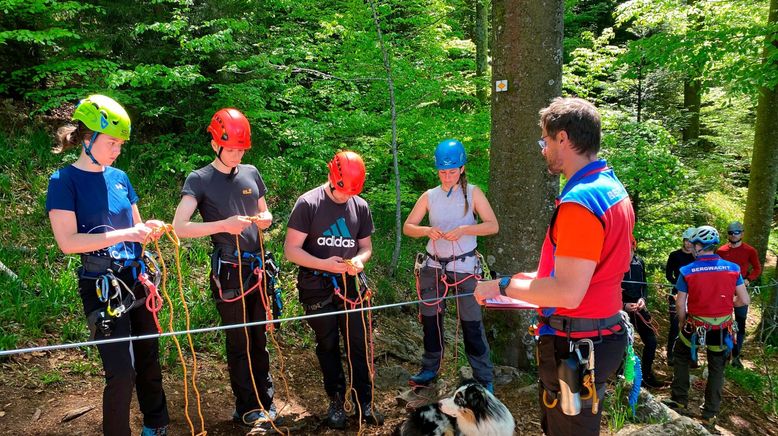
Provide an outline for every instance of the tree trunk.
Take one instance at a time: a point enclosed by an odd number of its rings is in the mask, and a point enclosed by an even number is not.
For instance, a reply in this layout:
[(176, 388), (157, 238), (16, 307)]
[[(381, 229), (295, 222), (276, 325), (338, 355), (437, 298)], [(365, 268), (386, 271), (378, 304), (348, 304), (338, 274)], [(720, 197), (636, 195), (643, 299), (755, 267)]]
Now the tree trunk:
[[(505, 274), (536, 269), (543, 238), (553, 210), (553, 200), (559, 189), (559, 177), (549, 175), (537, 144), (540, 132), (538, 111), (549, 104), (551, 98), (561, 95), (563, 22), (564, 0), (493, 0), (492, 5), (492, 61), (493, 81), (508, 80), (508, 92), (492, 92), (492, 112), (489, 191), (491, 202), (500, 224), (500, 235), (487, 241), (488, 254), (487, 262), (492, 270)], [(529, 365), (532, 349), (527, 348), (522, 341), (532, 314), (525, 311), (487, 312), (488, 332), (497, 332), (489, 339), (499, 362), (526, 369)]]
[(395, 186), (395, 246), (393, 252), (389, 270), (390, 276), (394, 276), (398, 264), (401, 247), (402, 234), (401, 203), (401, 186), (398, 160), (397, 139), (397, 114), (392, 70), (388, 52), (384, 40), (378, 15), (374, 1), (370, 0), (369, 3), (377, 33), (379, 44), (382, 54), (384, 68), (387, 78), (387, 82), (391, 115), (391, 148), (393, 159), (393, 167)]
[(488, 96), (487, 88), (489, 81), (486, 76), (488, 67), (488, 13), (489, 9), (488, 0), (475, 0), (475, 34), (476, 56), (476, 89), (477, 97), (481, 103), (486, 103)]
[(684, 110), (686, 114), (686, 125), (682, 132), (682, 136), (684, 143), (689, 143), (696, 144), (700, 135), (700, 112), (702, 93), (699, 81), (695, 79), (687, 79), (684, 83)]
[[(746, 241), (756, 248), (760, 261), (764, 264), (773, 217), (776, 189), (778, 182), (778, 85), (773, 84), (771, 88), (761, 87), (757, 109), (754, 142), (744, 224)], [(778, 35), (774, 33), (768, 36), (763, 55), (763, 62), (769, 62), (770, 50), (778, 49)], [(771, 0), (767, 26), (774, 26), (778, 18), (778, 0)], [(773, 305), (765, 304), (763, 319), (773, 319), (767, 315), (774, 314), (778, 308)], [(772, 59), (773, 68), (778, 68), (778, 62)]]

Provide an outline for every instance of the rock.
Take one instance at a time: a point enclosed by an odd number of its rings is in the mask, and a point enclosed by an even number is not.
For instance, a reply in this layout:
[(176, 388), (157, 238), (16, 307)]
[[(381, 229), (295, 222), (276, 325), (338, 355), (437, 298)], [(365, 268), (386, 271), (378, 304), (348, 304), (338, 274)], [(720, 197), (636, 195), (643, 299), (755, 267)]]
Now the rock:
[(69, 411), (61, 420), (62, 423), (70, 421), (79, 417), (87, 413), (96, 407), (94, 406), (85, 406), (80, 408)]
[(625, 427), (615, 435), (619, 436), (647, 436), (662, 435), (685, 436), (701, 436), (710, 435), (712, 434), (699, 423), (689, 417), (681, 416), (665, 423), (655, 424), (639, 428), (633, 426)]
[(40, 417), (42, 412), (40, 408), (36, 408), (36, 409), (33, 415), (32, 420), (33, 422), (38, 421)]
[(390, 366), (391, 367), (381, 368), (376, 374), (375, 383), (377, 388), (384, 390), (407, 385), (410, 374), (406, 369), (398, 365)]
[(408, 388), (395, 397), (395, 400), (399, 406), (404, 408), (409, 411), (430, 403), (438, 401), (438, 385), (432, 385), (427, 388), (413, 388), (415, 389)]
[(520, 377), (521, 375), (519, 370), (511, 366), (494, 366), (494, 385), (504, 385), (509, 384)]
[(670, 409), (665, 405), (658, 401), (643, 387), (640, 392), (640, 393), (636, 410), (636, 418), (641, 422), (663, 422), (669, 420), (669, 413)]
[(473, 375), (472, 368), (468, 366), (464, 366), (459, 368), (460, 380), (471, 380), (473, 379)]

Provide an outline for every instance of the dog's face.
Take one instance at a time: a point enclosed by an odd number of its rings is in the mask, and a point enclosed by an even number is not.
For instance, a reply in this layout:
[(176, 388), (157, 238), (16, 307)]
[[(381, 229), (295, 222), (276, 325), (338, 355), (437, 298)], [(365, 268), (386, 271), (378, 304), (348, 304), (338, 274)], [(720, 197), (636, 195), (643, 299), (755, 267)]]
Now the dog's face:
[(477, 383), (470, 383), (458, 388), (452, 397), (443, 399), (439, 402), (441, 411), (446, 414), (455, 418), (461, 433), (467, 435), (482, 435), (486, 434), (493, 435), (512, 435), (515, 423), (512, 416), (506, 407), (484, 387)]
[(489, 392), (479, 384), (473, 383), (462, 386), (456, 390), (453, 396), (440, 401), (441, 410), (448, 415), (458, 419), (461, 418), (474, 423), (483, 419), (487, 413)]

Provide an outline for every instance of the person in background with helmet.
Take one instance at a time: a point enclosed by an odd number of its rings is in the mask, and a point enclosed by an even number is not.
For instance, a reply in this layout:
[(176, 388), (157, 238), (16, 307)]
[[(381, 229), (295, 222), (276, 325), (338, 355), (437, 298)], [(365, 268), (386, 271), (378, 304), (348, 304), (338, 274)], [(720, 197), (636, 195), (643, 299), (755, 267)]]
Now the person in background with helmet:
[[(142, 259), (141, 244), (154, 237), (152, 230), (164, 224), (155, 220), (142, 221), (137, 204), (139, 199), (125, 172), (111, 166), (120, 154), (122, 144), (130, 138), (131, 122), (125, 109), (111, 98), (94, 94), (81, 101), (76, 108), (72, 118), (75, 124), (62, 127), (57, 132), (57, 153), (80, 145), (81, 153), (75, 162), (54, 172), (49, 181), (46, 205), (55, 239), (60, 249), (67, 254), (81, 253), (82, 262), (78, 282), (79, 292), (93, 339), (117, 338), (157, 333), (153, 316), (141, 302), (146, 292), (137, 275)], [(103, 431), (105, 435), (131, 435), (129, 412), (133, 388), (137, 389), (138, 402), (143, 415), (142, 436), (166, 435), (169, 418), (159, 359), (158, 339), (147, 339), (141, 341), (110, 343), (97, 346), (104, 367), (106, 384), (103, 393)], [(109, 295), (96, 294), (96, 285), (106, 280)], [(127, 286), (117, 290), (110, 285), (113, 278)]]
[[(305, 193), (298, 198), (289, 218), (284, 250), (286, 258), (299, 266), (297, 285), (300, 301), (307, 315), (342, 311), (345, 305), (335, 291), (343, 290), (343, 295), (353, 295), (356, 289), (355, 276), (361, 273), (372, 254), (371, 236), (374, 230), (371, 212), (366, 201), (360, 197), (366, 177), (366, 169), (361, 156), (349, 150), (336, 153), (328, 165), (329, 173), (328, 182)], [(373, 425), (383, 425), (384, 417), (373, 405), (371, 378), (367, 362), (366, 337), (365, 327), (360, 316), (356, 314), (350, 316), (340, 313), (336, 315), (313, 318), (307, 320), (316, 337), (316, 353), (323, 376), (325, 390), (330, 399), (326, 422), (330, 428), (345, 429), (347, 420), (344, 404), (346, 381), (341, 361), (340, 334), (348, 345), (356, 412), (361, 419)]]
[(674, 286), (668, 298), (669, 326), (667, 341), (666, 355), (667, 365), (672, 366), (673, 359), (672, 357), (674, 345), (679, 333), (676, 303), (677, 290), (675, 286), (680, 276), (680, 268), (694, 261), (693, 247), (690, 240), (696, 229), (695, 227), (688, 227), (682, 234), (682, 247), (670, 253), (667, 260), (665, 268), (666, 279)]
[[(728, 225), (727, 232), (728, 244), (722, 246), (717, 250), (717, 254), (723, 259), (737, 264), (740, 268), (744, 283), (746, 287), (758, 279), (761, 273), (762, 267), (756, 249), (750, 245), (742, 241), (744, 229), (740, 222), (733, 222)], [(748, 310), (748, 305), (735, 307), (735, 318), (737, 326), (737, 340), (732, 355), (732, 365), (739, 368), (743, 367), (739, 357), (746, 333), (746, 322)]]
[(664, 381), (658, 379), (652, 370), (657, 346), (657, 341), (655, 329), (651, 324), (651, 313), (647, 310), (648, 288), (646, 283), (645, 265), (643, 260), (637, 253), (637, 243), (633, 236), (631, 240), (632, 254), (629, 272), (625, 273), (622, 285), (622, 298), (625, 312), (628, 314), (630, 321), (643, 342), (643, 351), (641, 361), (643, 382), (647, 387), (656, 388), (664, 386)]
[[(265, 199), (266, 186), (256, 167), (241, 162), (247, 150), (251, 148), (250, 123), (238, 109), (226, 108), (215, 113), (207, 130), (212, 137), (211, 146), (216, 156), (210, 164), (189, 174), (182, 188), (182, 197), (175, 213), (174, 226), (179, 237), (184, 238), (211, 236), (213, 247), (210, 280), (210, 289), (223, 325), (262, 321), (267, 318), (260, 295), (263, 276), (254, 270), (254, 266), (263, 265), (259, 232), (268, 228), (273, 220)], [(250, 340), (247, 353), (246, 333), (242, 328), (225, 330), (227, 357), (231, 386), (235, 399), (235, 409), (232, 417), (235, 422), (261, 430), (270, 428), (277, 417), (273, 399), (274, 391), (267, 346), (266, 325), (249, 327)], [(192, 222), (191, 218), (196, 209), (204, 222)], [(258, 405), (254, 385), (258, 391), (260, 404)], [(236, 234), (239, 238), (240, 253), (236, 244)], [(240, 261), (242, 277), (238, 275)]]
[(696, 256), (696, 260), (680, 269), (680, 276), (676, 285), (678, 292), (677, 304), (680, 333), (674, 352), (674, 369), (671, 398), (667, 405), (680, 410), (684, 409), (688, 406), (689, 374), (690, 361), (697, 361), (697, 347), (702, 344), (706, 345), (709, 374), (706, 385), (704, 403), (701, 408), (703, 421), (710, 427), (715, 425), (714, 420), (720, 409), (725, 363), (732, 346), (731, 329), (733, 308), (749, 304), (750, 300), (737, 264), (724, 260), (715, 254), (715, 249), (720, 240), (717, 230), (710, 226), (700, 226), (690, 238)]
[[(550, 105), (540, 111), (541, 151), (551, 174), (564, 174), (567, 182), (557, 201), (541, 252), (538, 271), (478, 283), (474, 294), (479, 303), (499, 295), (518, 299), (540, 306), (537, 326), (539, 389), (542, 431), (548, 436), (599, 434), (602, 411), (597, 399), (603, 398), (607, 379), (616, 373), (622, 363), (627, 345), (625, 320), (622, 316), (621, 283), (630, 261), (630, 239), (634, 226), (634, 213), (626, 190), (604, 160), (598, 159), (601, 134), (600, 116), (594, 105), (580, 98), (555, 98)], [(566, 372), (582, 383), (588, 382), (594, 394), (577, 402), (559, 376), (564, 364), (572, 369)], [(574, 349), (586, 360), (593, 353), (594, 369), (584, 369)]]
[[(445, 294), (447, 283), (460, 283), (452, 289), (458, 293), (472, 294), (478, 278), (483, 272), (476, 253), (477, 237), (495, 234), (499, 231), (498, 222), (487, 198), (477, 186), (467, 183), (465, 168), (467, 161), (465, 149), (460, 140), (448, 139), (438, 143), (435, 152), (435, 165), (441, 185), (422, 193), (403, 225), (403, 234), (414, 238), (427, 237), (426, 257), (417, 277), (422, 299), (440, 298)], [(463, 333), (466, 354), (472, 368), (474, 379), (493, 392), (493, 369), (482, 319), (481, 309), (473, 296), (458, 299), (457, 307)], [(408, 379), (412, 386), (426, 386), (436, 378), (442, 361), (444, 346), (443, 330), (445, 307), (445, 299), (436, 304), (421, 304), (419, 308), (424, 337), (424, 351), (421, 371)], [(424, 226), (419, 224), (428, 213), (430, 225)], [(476, 216), (483, 222), (478, 223)]]

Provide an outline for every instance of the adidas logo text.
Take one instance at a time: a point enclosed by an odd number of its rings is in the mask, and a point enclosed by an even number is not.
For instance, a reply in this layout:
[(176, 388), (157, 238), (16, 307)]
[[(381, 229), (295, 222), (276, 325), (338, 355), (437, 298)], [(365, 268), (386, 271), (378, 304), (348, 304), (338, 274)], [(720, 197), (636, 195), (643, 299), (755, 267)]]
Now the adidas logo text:
[(317, 240), (317, 244), (321, 246), (350, 248), (355, 246), (355, 241), (352, 239), (348, 239), (338, 236), (330, 236), (328, 237), (319, 237)]

